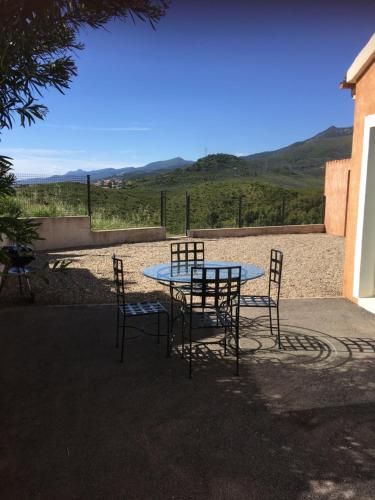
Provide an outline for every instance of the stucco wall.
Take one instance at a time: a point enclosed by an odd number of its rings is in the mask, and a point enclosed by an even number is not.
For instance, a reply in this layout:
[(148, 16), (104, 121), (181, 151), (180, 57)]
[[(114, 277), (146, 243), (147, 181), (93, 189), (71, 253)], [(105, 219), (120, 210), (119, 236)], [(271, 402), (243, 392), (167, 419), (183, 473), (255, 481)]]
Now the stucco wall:
[(349, 195), (348, 198), (347, 221), (345, 247), (344, 276), (343, 283), (343, 295), (348, 298), (355, 301), (353, 297), (354, 264), (356, 236), (356, 229), (358, 213), (358, 205), (362, 155), (364, 131), (364, 123), (365, 117), (375, 113), (375, 63), (373, 63), (356, 84), (356, 91), (353, 140)]
[(359, 209), (361, 213), (361, 224), (357, 228), (356, 264), (354, 272), (355, 279), (354, 294), (355, 297), (374, 297), (375, 291), (375, 262), (374, 258), (375, 254), (375, 233), (374, 229), (375, 221), (375, 198), (374, 194), (375, 184), (375, 128), (371, 127), (371, 131), (367, 130), (369, 134), (368, 143), (368, 154), (366, 154), (367, 161), (360, 167), (366, 171), (366, 182), (361, 185), (362, 193), (360, 193), (360, 201), (362, 206)]
[(294, 225), (276, 226), (254, 227), (232, 228), (204, 229), (193, 229), (188, 232), (188, 236), (195, 238), (209, 238), (232, 237), (238, 237), (253, 236), (273, 234), (296, 234), (319, 233), (325, 232), (325, 228), (323, 224), (311, 224), (307, 225)]
[(326, 232), (329, 234), (341, 236), (345, 236), (347, 206), (348, 184), (350, 177), (351, 159), (342, 159), (344, 160), (331, 161), (326, 163), (325, 174), (325, 188), (324, 192), (326, 197), (325, 214), (325, 224)]
[(89, 246), (96, 246), (125, 243), (129, 243), (153, 241), (164, 240), (166, 236), (165, 228), (161, 227), (138, 228), (98, 231), (92, 231), (90, 228), (90, 221), (89, 217), (83, 216), (75, 217), (42, 217), (33, 219), (41, 224), (39, 231), (40, 236), (44, 238), (43, 240), (35, 241), (34, 246), (36, 250), (47, 250), (54, 249), (75, 248)]

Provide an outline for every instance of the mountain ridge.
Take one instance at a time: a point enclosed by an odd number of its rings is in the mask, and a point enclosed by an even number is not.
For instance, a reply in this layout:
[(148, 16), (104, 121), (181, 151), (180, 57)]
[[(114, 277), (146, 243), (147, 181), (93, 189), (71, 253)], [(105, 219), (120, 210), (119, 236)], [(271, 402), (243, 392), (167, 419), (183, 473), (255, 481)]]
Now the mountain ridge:
[[(297, 177), (301, 178), (298, 182), (303, 186), (303, 176), (308, 180), (322, 178), (325, 162), (350, 156), (353, 128), (331, 126), (311, 137), (291, 144), (275, 150), (259, 152), (244, 156), (237, 156), (224, 153), (212, 154), (194, 161), (185, 160), (179, 156), (166, 160), (152, 162), (140, 167), (111, 168), (95, 170), (81, 170), (69, 171), (65, 174), (46, 177), (42, 182), (63, 182), (76, 181), (84, 182), (86, 175), (90, 175), (92, 182), (116, 180), (115, 185), (119, 186), (124, 181), (155, 183), (167, 188), (171, 185), (209, 180), (216, 178), (224, 179), (251, 176), (264, 178), (268, 182), (272, 182), (272, 177), (283, 177), (283, 183), (294, 185)], [(40, 178), (18, 180), (18, 183), (32, 184), (41, 182)]]
[(175, 158), (148, 163), (142, 167), (105, 168), (104, 169), (86, 170), (80, 169), (69, 171), (64, 174), (54, 175), (44, 178), (37, 177), (24, 179), (21, 177), (18, 181), (18, 183), (26, 183), (31, 184), (40, 183), (41, 180), (51, 182), (62, 182), (77, 181), (81, 182), (85, 179), (87, 175), (90, 175), (90, 180), (94, 182), (99, 180), (118, 177), (124, 175), (135, 175), (152, 172), (158, 170), (169, 170), (182, 167), (194, 163), (189, 160), (185, 160), (181, 157), (175, 157)]
[[(333, 126), (307, 139), (276, 150), (244, 156), (238, 156), (221, 153), (209, 155), (198, 160), (182, 169), (154, 173), (153, 175), (132, 177), (132, 183), (160, 189), (176, 189), (182, 186), (187, 188), (191, 185), (209, 181), (240, 180), (250, 180), (275, 184), (286, 187), (313, 187), (320, 188), (323, 184), (325, 162), (350, 157), (352, 142), (352, 127), (339, 128)], [(126, 174), (122, 178), (127, 179)]]

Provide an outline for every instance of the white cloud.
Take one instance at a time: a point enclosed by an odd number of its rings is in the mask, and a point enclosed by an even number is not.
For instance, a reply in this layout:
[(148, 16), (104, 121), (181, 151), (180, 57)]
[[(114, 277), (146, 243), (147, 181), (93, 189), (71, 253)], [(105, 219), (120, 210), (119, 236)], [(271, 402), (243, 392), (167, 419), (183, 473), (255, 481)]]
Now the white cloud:
[(152, 130), (150, 127), (142, 126), (113, 127), (92, 126), (78, 125), (64, 125), (46, 124), (42, 126), (53, 128), (58, 128), (67, 129), (75, 131), (87, 131), (110, 132), (125, 132), (148, 131)]
[[(18, 175), (24, 174), (36, 176), (47, 176), (57, 174), (62, 174), (68, 171), (80, 169), (87, 170), (92, 170), (104, 168), (123, 168), (129, 166), (142, 166), (138, 162), (119, 160), (105, 159), (93, 157), (89, 157), (85, 150), (78, 150), (23, 148), (11, 148), (4, 150), (4, 154), (13, 158), (14, 171)], [(100, 156), (102, 157), (107, 154), (101, 151)], [(107, 156), (113, 155), (113, 150)]]
[(55, 149), (33, 148), (7, 148), (5, 150), (7, 155), (11, 156), (14, 155), (21, 157), (27, 156), (38, 157), (49, 157), (47, 158), (56, 157), (67, 156), (86, 153), (88, 152), (85, 150), (75, 150)]

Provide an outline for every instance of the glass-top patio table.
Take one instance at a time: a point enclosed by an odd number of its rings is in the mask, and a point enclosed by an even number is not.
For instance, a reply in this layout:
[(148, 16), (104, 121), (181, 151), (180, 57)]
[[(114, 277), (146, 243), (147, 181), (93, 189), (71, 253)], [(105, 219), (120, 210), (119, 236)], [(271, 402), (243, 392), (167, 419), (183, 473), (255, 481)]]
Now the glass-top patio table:
[(191, 281), (191, 269), (194, 267), (209, 267), (222, 268), (240, 266), (241, 268), (241, 281), (245, 282), (251, 280), (261, 277), (265, 274), (263, 269), (254, 265), (245, 263), (235, 262), (215, 261), (201, 260), (199, 261), (186, 261), (172, 262), (154, 265), (145, 269), (144, 274), (145, 276), (158, 281), (164, 284), (189, 284)]
[(186, 292), (189, 293), (191, 281), (191, 270), (195, 267), (218, 268), (241, 267), (241, 281), (244, 282), (262, 277), (265, 273), (263, 269), (255, 265), (237, 262), (199, 260), (199, 261), (190, 260), (186, 261), (178, 261), (154, 265), (145, 269), (143, 274), (148, 277), (157, 281), (161, 284), (169, 287), (170, 295), (170, 309), (171, 331), (173, 330), (175, 321), (173, 304), (177, 302), (182, 303), (181, 300)]

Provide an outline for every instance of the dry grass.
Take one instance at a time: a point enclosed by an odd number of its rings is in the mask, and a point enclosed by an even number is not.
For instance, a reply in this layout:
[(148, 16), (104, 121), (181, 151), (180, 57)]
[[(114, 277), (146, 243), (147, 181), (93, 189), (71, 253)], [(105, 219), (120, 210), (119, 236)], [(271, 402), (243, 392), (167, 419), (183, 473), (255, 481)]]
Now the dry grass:
[[(150, 265), (169, 261), (169, 241), (149, 243), (127, 244), (104, 248), (85, 249), (44, 253), (37, 256), (40, 264), (45, 261), (66, 258), (70, 258), (74, 261), (65, 273), (53, 273), (48, 286), (35, 282), (34, 287), (37, 293), (36, 302), (46, 304), (110, 303), (115, 301), (112, 284), (111, 255), (115, 254), (125, 260), (127, 287), (131, 300), (144, 300), (167, 291), (156, 282), (143, 276), (142, 270)], [(343, 258), (343, 238), (323, 234), (309, 234), (307, 235), (278, 235), (210, 240), (205, 240), (206, 258), (210, 260), (241, 261), (254, 264), (267, 269), (270, 249), (276, 248), (284, 251), (284, 267), (282, 291), (282, 298), (301, 297), (324, 297), (341, 295)], [(267, 285), (266, 278), (262, 278), (247, 283), (244, 287), (243, 292), (265, 293)], [(9, 288), (2, 293), (2, 302), (11, 292)]]

